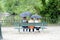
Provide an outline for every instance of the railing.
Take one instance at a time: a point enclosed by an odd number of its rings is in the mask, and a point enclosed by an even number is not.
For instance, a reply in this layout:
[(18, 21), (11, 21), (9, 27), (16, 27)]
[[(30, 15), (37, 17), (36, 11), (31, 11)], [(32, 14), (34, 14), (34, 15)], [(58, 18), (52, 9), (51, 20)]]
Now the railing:
[[(14, 23), (20, 22), (20, 20), (0, 20), (1, 23), (2, 23), (2, 26), (14, 26)], [(51, 24), (48, 22), (49, 20), (47, 20), (45, 22), (47, 22), (47, 24)], [(60, 24), (60, 19), (58, 23), (56, 23), (58, 25)], [(54, 21), (54, 19), (49, 19)], [(51, 23), (53, 25), (53, 23)], [(43, 20), (44, 21), (44, 20)]]
[(15, 21), (16, 23), (20, 21), (18, 20), (14, 20), (16, 21), (10, 20), (0, 20), (0, 21), (3, 27), (4, 26), (14, 26)]

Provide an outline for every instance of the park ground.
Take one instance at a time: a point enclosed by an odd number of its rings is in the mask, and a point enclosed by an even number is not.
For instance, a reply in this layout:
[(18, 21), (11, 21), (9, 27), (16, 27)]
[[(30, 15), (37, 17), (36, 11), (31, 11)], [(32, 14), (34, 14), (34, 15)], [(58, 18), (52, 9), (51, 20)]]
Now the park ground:
[(47, 26), (47, 29), (41, 30), (40, 29), (40, 33), (35, 31), (36, 32), (22, 32), (22, 29), (21, 32), (18, 32), (17, 28), (16, 30), (15, 27), (2, 27), (2, 32), (3, 40), (60, 40), (60, 26)]

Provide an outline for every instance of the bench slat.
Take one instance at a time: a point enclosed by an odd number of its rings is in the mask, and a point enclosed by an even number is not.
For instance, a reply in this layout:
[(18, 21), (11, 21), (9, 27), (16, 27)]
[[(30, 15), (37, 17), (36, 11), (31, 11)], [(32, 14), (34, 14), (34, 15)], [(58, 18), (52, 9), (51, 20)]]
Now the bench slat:
[(43, 26), (43, 23), (20, 23), (20, 26)]

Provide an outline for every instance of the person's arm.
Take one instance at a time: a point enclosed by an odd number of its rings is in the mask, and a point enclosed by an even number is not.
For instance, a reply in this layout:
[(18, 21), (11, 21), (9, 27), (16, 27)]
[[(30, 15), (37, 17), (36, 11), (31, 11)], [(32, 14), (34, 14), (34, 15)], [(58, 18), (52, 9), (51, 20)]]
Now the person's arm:
[(25, 22), (28, 23), (28, 21)]

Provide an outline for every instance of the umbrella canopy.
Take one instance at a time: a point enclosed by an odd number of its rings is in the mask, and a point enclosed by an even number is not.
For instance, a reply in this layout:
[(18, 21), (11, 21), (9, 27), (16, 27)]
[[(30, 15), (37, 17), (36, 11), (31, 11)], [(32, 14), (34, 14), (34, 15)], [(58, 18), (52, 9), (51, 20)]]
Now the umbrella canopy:
[(20, 14), (21, 17), (26, 17), (26, 15), (24, 14)]
[(43, 18), (41, 16), (37, 15), (32, 15), (31, 18)]
[(19, 15), (22, 17), (30, 16), (33, 15), (29, 12), (23, 12), (23, 13)]

